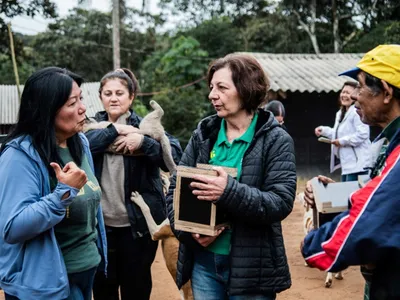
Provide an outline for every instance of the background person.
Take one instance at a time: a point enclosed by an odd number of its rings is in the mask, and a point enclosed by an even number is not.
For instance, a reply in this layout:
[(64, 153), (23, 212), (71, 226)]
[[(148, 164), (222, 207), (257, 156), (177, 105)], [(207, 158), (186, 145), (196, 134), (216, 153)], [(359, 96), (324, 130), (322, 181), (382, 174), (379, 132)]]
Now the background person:
[[(51, 299), (90, 300), (92, 295), (92, 285), (95, 273), (101, 259), (101, 254), (106, 255), (106, 244), (103, 218), (100, 205), (101, 191), (93, 172), (93, 163), (87, 140), (84, 135), (79, 133), (83, 127), (86, 109), (82, 101), (80, 85), (82, 80), (79, 76), (61, 68), (49, 67), (38, 71), (31, 75), (26, 82), (21, 99), (18, 122), (2, 146), (0, 160), (0, 285), (6, 293), (6, 299)], [(101, 249), (97, 249), (96, 240)]]
[[(400, 175), (400, 71), (398, 67), (400, 63), (400, 45), (381, 45), (366, 53), (358, 64), (356, 68), (341, 74), (356, 78), (360, 82), (352, 96), (362, 121), (367, 124), (381, 127), (383, 131), (376, 141), (386, 140), (375, 163), (371, 173), (372, 180), (364, 187), (358, 191), (350, 195), (351, 208), (316, 230), (307, 235), (302, 246), (302, 253), (309, 265), (327, 271), (335, 272), (342, 270), (351, 265), (362, 265), (361, 270), (366, 282), (364, 300), (389, 300), (400, 299), (400, 289), (398, 284), (400, 277), (400, 245), (399, 241), (400, 219), (399, 213), (400, 209), (398, 179)], [(314, 196), (310, 182), (306, 184), (305, 199), (312, 207), (314, 204)], [(333, 180), (324, 177), (319, 180), (327, 183)]]
[[(153, 217), (158, 224), (166, 218), (164, 193), (160, 176), (160, 168), (168, 172), (162, 157), (162, 150), (159, 142), (148, 136), (144, 136), (136, 132), (141, 119), (134, 111), (130, 109), (138, 89), (138, 83), (132, 72), (127, 69), (119, 69), (108, 73), (101, 79), (99, 92), (105, 111), (99, 112), (95, 115), (96, 122), (107, 121), (113, 123), (104, 129), (95, 129), (86, 132), (94, 158), (96, 174), (103, 192), (101, 201), (103, 208), (108, 240), (109, 260), (107, 278), (102, 273), (96, 276), (94, 286), (94, 299), (119, 299), (119, 288), (122, 300), (131, 299), (149, 299), (152, 287), (151, 272), (151, 265), (155, 257), (158, 242), (152, 241), (148, 229), (145, 219), (140, 209), (130, 200), (131, 192), (136, 191), (140, 193), (149, 207)], [(106, 152), (108, 146), (112, 144), (119, 135), (124, 136), (122, 140), (118, 141), (119, 145), (129, 152), (140, 150), (141, 156), (127, 156)], [(178, 164), (181, 154), (181, 150), (178, 140), (169, 135), (174, 161)]]
[(285, 109), (283, 104), (278, 100), (271, 100), (273, 101), (269, 101), (265, 106), (264, 109), (269, 111), (272, 112), (275, 118), (282, 127), (283, 128), (286, 130), (286, 128), (284, 124), (285, 113)]
[[(183, 155), (180, 165), (194, 167), (199, 163), (203, 163), (238, 168), (238, 179), (233, 179), (221, 168), (216, 167), (219, 176), (211, 181), (204, 176), (195, 176), (196, 183), (191, 183), (195, 193), (200, 201), (212, 201), (229, 216), (231, 227), (225, 230), (217, 237), (206, 236), (184, 232), (174, 232), (180, 241), (177, 282), (179, 288), (191, 278), (194, 299), (275, 299), (276, 293), (290, 288), (291, 282), (283, 241), (281, 221), (288, 216), (292, 209), (296, 186), (296, 175), (294, 150), (292, 138), (278, 125), (271, 113), (258, 108), (265, 99), (269, 85), (268, 79), (259, 63), (251, 56), (232, 54), (211, 63), (208, 72), (209, 98), (217, 114), (203, 119), (195, 130)], [(173, 176), (167, 198), (168, 215), (172, 228), (174, 223), (173, 196), (176, 178)]]
[(341, 167), (342, 181), (354, 181), (358, 179), (358, 175), (367, 174), (365, 168), (370, 167), (371, 163), (370, 158), (370, 147), (371, 143), (369, 139), (370, 134), (370, 130), (368, 125), (361, 122), (360, 117), (356, 112), (354, 105), (354, 100), (350, 97), (358, 83), (351, 81), (346, 81), (343, 86), (339, 97), (340, 103), (340, 110), (336, 113), (335, 123), (333, 128), (326, 126), (320, 126), (315, 129), (315, 133), (317, 137), (324, 136), (330, 139), (332, 144), (331, 149), (331, 153), (330, 168), (332, 172)]

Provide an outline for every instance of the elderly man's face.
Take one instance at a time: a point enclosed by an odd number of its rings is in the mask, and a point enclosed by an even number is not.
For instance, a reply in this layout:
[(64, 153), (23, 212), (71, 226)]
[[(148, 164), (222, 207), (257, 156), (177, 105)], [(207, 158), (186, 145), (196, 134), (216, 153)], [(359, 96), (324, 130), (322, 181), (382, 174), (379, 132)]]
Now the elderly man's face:
[(384, 104), (384, 93), (380, 93), (376, 94), (365, 84), (365, 74), (362, 70), (358, 75), (358, 80), (359, 84), (357, 88), (352, 92), (351, 98), (356, 101), (355, 103), (355, 107), (363, 123), (373, 126), (380, 126), (386, 120), (385, 115), (387, 107)]

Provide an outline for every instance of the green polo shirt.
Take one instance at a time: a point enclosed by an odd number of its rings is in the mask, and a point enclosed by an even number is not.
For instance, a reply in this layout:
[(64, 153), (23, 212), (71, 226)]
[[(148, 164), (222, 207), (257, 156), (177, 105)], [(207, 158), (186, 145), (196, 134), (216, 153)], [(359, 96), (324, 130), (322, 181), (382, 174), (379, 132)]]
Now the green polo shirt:
[[(237, 180), (239, 180), (242, 172), (242, 160), (245, 153), (254, 137), (258, 114), (255, 114), (251, 124), (243, 135), (235, 139), (230, 143), (227, 138), (226, 133), (226, 123), (224, 119), (222, 120), (221, 125), (216, 142), (210, 154), (209, 164), (219, 166), (232, 167), (237, 168), (238, 173)], [(223, 233), (210, 245), (206, 249), (210, 251), (219, 254), (228, 255), (230, 251), (231, 230), (225, 229)]]

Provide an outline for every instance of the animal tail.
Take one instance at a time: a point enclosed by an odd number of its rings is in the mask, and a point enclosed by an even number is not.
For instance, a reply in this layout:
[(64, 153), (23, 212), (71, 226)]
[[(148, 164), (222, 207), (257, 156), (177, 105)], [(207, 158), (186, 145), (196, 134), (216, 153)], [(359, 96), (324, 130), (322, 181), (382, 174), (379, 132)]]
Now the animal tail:
[(171, 174), (176, 170), (176, 165), (173, 159), (172, 155), (172, 151), (170, 143), (168, 138), (164, 133), (160, 141), (160, 142), (162, 149), (162, 154), (164, 162), (168, 169)]
[(154, 100), (152, 100), (149, 102), (150, 106), (154, 109), (152, 110), (158, 111), (160, 112), (160, 116), (163, 116), (164, 115), (164, 111), (160, 105)]

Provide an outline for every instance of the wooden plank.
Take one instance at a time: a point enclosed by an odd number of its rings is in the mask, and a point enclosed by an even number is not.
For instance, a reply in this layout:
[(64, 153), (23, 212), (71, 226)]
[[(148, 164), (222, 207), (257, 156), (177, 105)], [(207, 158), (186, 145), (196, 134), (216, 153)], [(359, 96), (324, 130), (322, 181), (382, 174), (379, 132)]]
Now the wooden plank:
[[(225, 167), (223, 166), (224, 171), (228, 173), (228, 175), (229, 175), (235, 178), (237, 177), (237, 168), (227, 167)], [(213, 167), (215, 167), (215, 165), (205, 164), (199, 164), (199, 162), (196, 166), (196, 168), (198, 168), (208, 170), (212, 170)]]
[(196, 233), (209, 236), (213, 236), (217, 235), (217, 231), (223, 227), (227, 228), (229, 225), (228, 223), (220, 224), (219, 224), (215, 226), (208, 226), (196, 223), (178, 220), (177, 222), (176, 220), (174, 226), (176, 230), (186, 231), (187, 232)]
[[(214, 236), (220, 227), (227, 227), (228, 224), (226, 216), (222, 211), (217, 216), (217, 206), (210, 201), (202, 201), (197, 199), (197, 196), (193, 195), (190, 185), (192, 178), (196, 175), (202, 175), (209, 176), (213, 178), (217, 176), (217, 172), (211, 169), (210, 165), (200, 164), (200, 166), (205, 168), (198, 168), (183, 166), (177, 166), (177, 174), (176, 187), (174, 191), (175, 228), (179, 230)], [(227, 172), (233, 176), (237, 176), (237, 168), (228, 168)], [(217, 224), (218, 221), (222, 224)]]

